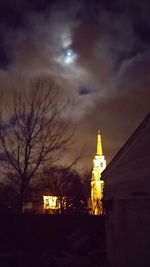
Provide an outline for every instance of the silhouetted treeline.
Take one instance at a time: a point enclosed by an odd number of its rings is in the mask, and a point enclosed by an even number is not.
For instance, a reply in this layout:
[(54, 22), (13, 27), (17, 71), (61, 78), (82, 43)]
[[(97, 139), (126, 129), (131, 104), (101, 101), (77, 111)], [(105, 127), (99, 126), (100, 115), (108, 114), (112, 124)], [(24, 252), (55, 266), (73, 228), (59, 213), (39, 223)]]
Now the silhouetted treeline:
[[(60, 209), (52, 213), (55, 214), (89, 214), (90, 183), (90, 173), (80, 175), (77, 171), (70, 168), (58, 166), (54, 166), (51, 168), (45, 168), (37, 178), (31, 183), (26, 192), (26, 197), (24, 200), (24, 212), (37, 213), (43, 213), (43, 195), (57, 196), (60, 203)], [(17, 184), (13, 183), (13, 174), (9, 172), (8, 175), (8, 179), (7, 183), (1, 183), (0, 188), (0, 213), (17, 213), (18, 202), (19, 200), (18, 188)], [(65, 197), (65, 203), (63, 202)]]

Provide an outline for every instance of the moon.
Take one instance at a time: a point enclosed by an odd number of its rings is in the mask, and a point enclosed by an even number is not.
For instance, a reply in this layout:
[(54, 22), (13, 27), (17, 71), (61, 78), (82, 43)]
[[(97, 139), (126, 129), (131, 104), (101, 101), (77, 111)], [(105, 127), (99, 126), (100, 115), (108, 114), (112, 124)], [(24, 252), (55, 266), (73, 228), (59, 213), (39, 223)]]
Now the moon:
[(70, 65), (70, 64), (74, 63), (77, 58), (76, 52), (75, 54), (72, 49), (69, 48), (68, 47), (64, 53), (64, 62), (66, 65)]
[(76, 61), (78, 57), (78, 55), (69, 47), (68, 47), (61, 49), (61, 50), (57, 56), (56, 58), (55, 56), (55, 61), (60, 65), (64, 67), (67, 67), (73, 65)]

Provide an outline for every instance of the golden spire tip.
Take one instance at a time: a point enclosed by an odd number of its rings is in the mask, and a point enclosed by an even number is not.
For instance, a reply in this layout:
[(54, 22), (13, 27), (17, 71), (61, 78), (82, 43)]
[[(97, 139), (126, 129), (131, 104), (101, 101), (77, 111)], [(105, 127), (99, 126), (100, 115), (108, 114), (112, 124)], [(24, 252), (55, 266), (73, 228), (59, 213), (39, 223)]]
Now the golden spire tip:
[(102, 148), (101, 139), (100, 130), (98, 130), (97, 143), (97, 155), (102, 155)]

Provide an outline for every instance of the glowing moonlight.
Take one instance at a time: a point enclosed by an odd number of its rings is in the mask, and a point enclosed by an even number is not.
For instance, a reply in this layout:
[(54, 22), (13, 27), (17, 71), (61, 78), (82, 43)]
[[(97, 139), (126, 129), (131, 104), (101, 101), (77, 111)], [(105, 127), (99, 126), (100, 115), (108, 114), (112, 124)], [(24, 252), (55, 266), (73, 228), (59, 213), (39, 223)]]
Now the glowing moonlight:
[(65, 50), (64, 48), (60, 55), (56, 58), (56, 60), (59, 64), (64, 66), (64, 67), (72, 64), (75, 63), (75, 62), (77, 58), (77, 54), (74, 52), (73, 51), (71, 48), (66, 48)]
[(64, 58), (64, 62), (65, 64), (69, 64), (74, 63), (77, 57), (77, 56), (71, 49), (67, 49), (65, 52)]

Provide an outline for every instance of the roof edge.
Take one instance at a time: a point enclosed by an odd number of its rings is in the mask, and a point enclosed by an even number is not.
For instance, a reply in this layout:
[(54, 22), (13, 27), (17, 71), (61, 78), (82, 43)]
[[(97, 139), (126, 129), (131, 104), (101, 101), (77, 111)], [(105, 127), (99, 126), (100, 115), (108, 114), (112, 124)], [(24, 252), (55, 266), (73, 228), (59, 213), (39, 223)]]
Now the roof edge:
[(115, 163), (117, 163), (118, 159), (119, 159), (123, 152), (125, 152), (127, 148), (131, 145), (132, 145), (133, 141), (136, 140), (136, 139), (141, 131), (145, 128), (146, 125), (148, 120), (150, 120), (150, 111), (147, 115), (139, 125), (133, 132), (131, 135), (124, 144), (111, 161), (107, 166), (105, 170), (103, 171), (102, 176), (103, 178), (110, 170), (111, 172), (111, 170)]

